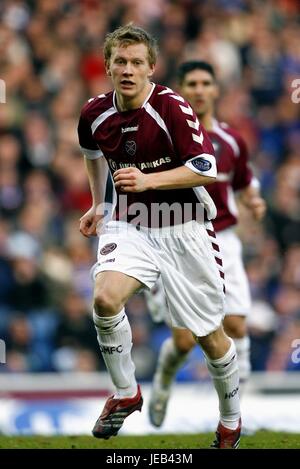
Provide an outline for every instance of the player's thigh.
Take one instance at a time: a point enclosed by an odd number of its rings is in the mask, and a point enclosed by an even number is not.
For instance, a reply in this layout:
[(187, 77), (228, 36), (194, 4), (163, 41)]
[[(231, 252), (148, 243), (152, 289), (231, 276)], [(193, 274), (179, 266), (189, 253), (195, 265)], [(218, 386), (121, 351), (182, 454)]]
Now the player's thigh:
[(112, 312), (120, 310), (131, 296), (144, 285), (135, 278), (118, 271), (104, 271), (98, 273), (95, 279), (94, 290), (94, 297), (95, 303), (100, 309), (106, 310), (108, 315)]

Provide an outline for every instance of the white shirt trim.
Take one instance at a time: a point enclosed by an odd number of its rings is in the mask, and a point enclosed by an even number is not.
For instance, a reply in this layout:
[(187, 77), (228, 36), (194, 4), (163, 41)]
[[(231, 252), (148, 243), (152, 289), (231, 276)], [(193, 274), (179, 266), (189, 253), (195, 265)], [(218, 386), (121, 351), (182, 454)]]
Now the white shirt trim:
[(217, 210), (212, 198), (211, 198), (209, 194), (203, 186), (196, 186), (198, 187), (193, 187), (193, 190), (199, 202), (203, 204), (205, 209), (206, 209), (208, 221), (216, 218), (217, 214)]
[[(151, 83), (152, 86), (150, 91), (145, 100), (140, 108), (143, 108), (146, 104), (150, 98), (155, 88), (155, 83)], [(116, 92), (114, 89), (113, 96), (113, 106), (116, 111), (117, 112), (121, 112), (118, 109), (116, 101)]]
[(235, 157), (239, 157), (240, 155), (240, 149), (234, 137), (229, 134), (221, 127), (216, 119), (213, 119), (213, 125), (212, 130), (217, 134), (230, 145), (234, 153)]
[(91, 150), (81, 147), (80, 146), (81, 150), (86, 157), (88, 159), (93, 160), (101, 157), (104, 156), (102, 151), (100, 149), (96, 150)]
[(151, 106), (149, 102), (148, 102), (143, 106), (145, 110), (155, 121), (164, 131), (167, 135), (169, 140), (171, 143), (172, 145), (172, 140), (170, 134), (164, 121), (156, 110)]
[(146, 103), (148, 102), (151, 96), (152, 95), (156, 85), (154, 84), (156, 83), (151, 83), (152, 85), (152, 87), (142, 106), (143, 107), (145, 107)]
[(226, 173), (218, 172), (217, 177), (217, 182), (232, 182), (232, 176), (233, 176), (232, 172), (228, 173)]
[(97, 128), (109, 117), (117, 112), (115, 108), (113, 106), (106, 111), (98, 116), (93, 122), (91, 126), (92, 135), (93, 134), (94, 134)]

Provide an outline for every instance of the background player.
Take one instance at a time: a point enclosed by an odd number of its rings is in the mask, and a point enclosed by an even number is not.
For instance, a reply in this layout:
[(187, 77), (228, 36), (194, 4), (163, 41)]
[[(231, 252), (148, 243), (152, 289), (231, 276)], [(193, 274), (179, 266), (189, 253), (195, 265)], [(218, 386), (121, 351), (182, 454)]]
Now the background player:
[[(214, 105), (219, 92), (213, 67), (209, 63), (201, 61), (192, 61), (181, 64), (178, 71), (178, 79), (181, 93), (191, 105), (200, 121), (207, 131), (215, 149), (218, 171), (217, 182), (209, 186), (208, 190), (217, 207), (217, 216), (213, 223), (221, 250), (224, 267), (226, 291), (224, 329), (229, 336), (234, 339), (237, 351), (240, 379), (240, 389), (248, 378), (250, 371), (250, 344), (246, 326), (246, 317), (250, 310), (250, 295), (248, 282), (242, 261), (242, 245), (235, 231), (237, 220), (237, 209), (234, 197), (234, 192), (239, 191), (239, 200), (248, 209), (255, 220), (260, 220), (265, 212), (265, 203), (259, 194), (258, 184), (254, 178), (251, 170), (248, 165), (248, 155), (246, 145), (240, 135), (233, 129), (224, 124), (217, 121), (214, 117)], [(150, 403), (150, 420), (156, 426), (161, 426), (165, 416), (172, 382), (179, 367), (184, 363), (189, 353), (196, 343), (191, 333), (185, 329), (173, 328), (171, 338), (166, 339), (161, 348), (155, 373)], [(169, 318), (162, 284), (158, 282), (154, 289), (154, 293), (146, 293), (149, 308), (153, 315), (154, 320)], [(215, 252), (217, 258), (220, 253)]]
[[(211, 144), (190, 106), (170, 89), (150, 82), (156, 59), (155, 41), (142, 29), (129, 25), (118, 29), (107, 36), (104, 46), (106, 69), (112, 80), (114, 91), (90, 100), (83, 108), (78, 128), (80, 145), (84, 151), (94, 206), (81, 218), (80, 229), (85, 236), (95, 235), (97, 225), (102, 216), (103, 191), (98, 163), (104, 155), (108, 163), (114, 179), (117, 197), (114, 219), (107, 224), (99, 242), (98, 262), (95, 268), (94, 317), (98, 340), (107, 368), (116, 387), (116, 394), (108, 399), (92, 431), (95, 437), (106, 438), (117, 434), (126, 417), (143, 406), (141, 392), (135, 380), (134, 365), (131, 358), (132, 336), (124, 305), (131, 295), (144, 286), (151, 288), (161, 274), (169, 305), (173, 325), (187, 328), (193, 333), (204, 350), (220, 401), (220, 419), (215, 447), (238, 447), (241, 425), (238, 391), (238, 370), (234, 343), (224, 332), (221, 324), (224, 313), (223, 283), (211, 238), (214, 234), (211, 223), (198, 221), (196, 209), (201, 202), (207, 220), (215, 217), (215, 206), (205, 189), (199, 186), (213, 182), (216, 176), (216, 165)], [(192, 208), (187, 219), (182, 210), (180, 220), (170, 219), (165, 223), (153, 223), (158, 203), (169, 207), (175, 205), (181, 209), (187, 204)], [(146, 208), (146, 215), (136, 227), (133, 214), (137, 203), (142, 210)], [(125, 194), (129, 195), (124, 205)]]

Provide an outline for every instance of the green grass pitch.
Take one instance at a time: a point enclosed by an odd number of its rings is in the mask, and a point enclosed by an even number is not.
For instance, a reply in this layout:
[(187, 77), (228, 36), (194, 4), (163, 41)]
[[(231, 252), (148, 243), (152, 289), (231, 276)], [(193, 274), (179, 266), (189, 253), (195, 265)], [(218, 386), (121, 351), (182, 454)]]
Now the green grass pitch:
[[(162, 435), (130, 436), (121, 436), (113, 437), (108, 440), (98, 440), (93, 437), (85, 436), (0, 436), (0, 449), (15, 449), (96, 449), (177, 449), (208, 449), (215, 436), (211, 433), (206, 434)], [(257, 431), (254, 435), (242, 437), (240, 447), (242, 449), (300, 449), (300, 434), (294, 434), (281, 432), (261, 431)]]

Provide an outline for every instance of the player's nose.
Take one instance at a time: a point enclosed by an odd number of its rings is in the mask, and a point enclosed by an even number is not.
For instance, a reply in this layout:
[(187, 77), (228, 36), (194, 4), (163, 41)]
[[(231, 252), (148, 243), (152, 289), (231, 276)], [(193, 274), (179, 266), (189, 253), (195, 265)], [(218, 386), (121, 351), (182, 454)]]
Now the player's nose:
[(195, 93), (198, 95), (196, 96), (202, 97), (204, 89), (201, 85), (198, 85), (195, 90)]
[(123, 74), (127, 75), (131, 75), (133, 73), (132, 68), (132, 64), (131, 66), (130, 62), (127, 62), (123, 70)]

